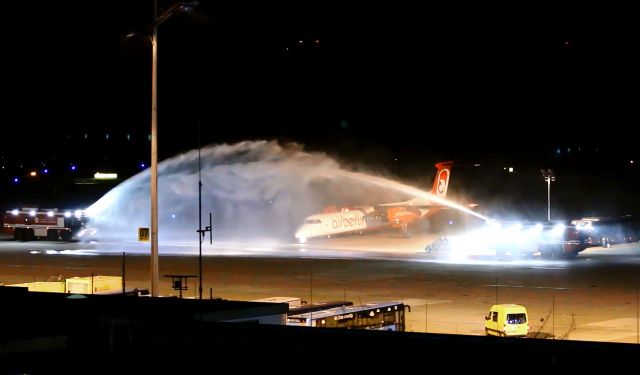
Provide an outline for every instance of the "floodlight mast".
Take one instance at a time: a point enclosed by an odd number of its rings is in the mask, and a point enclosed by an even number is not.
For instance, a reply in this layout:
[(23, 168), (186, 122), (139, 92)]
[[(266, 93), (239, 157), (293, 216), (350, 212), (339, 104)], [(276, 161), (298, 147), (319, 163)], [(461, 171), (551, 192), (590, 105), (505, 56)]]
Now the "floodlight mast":
[(555, 177), (554, 173), (552, 169), (542, 169), (541, 171), (545, 181), (547, 182), (548, 201), (547, 214), (547, 221), (551, 221), (550, 210), (550, 191), (551, 181), (555, 181)]
[(154, 0), (154, 21), (138, 33), (131, 33), (126, 36), (131, 37), (140, 34), (145, 34), (152, 29), (151, 44), (152, 42), (152, 92), (151, 105), (152, 109), (151, 120), (151, 180), (150, 184), (151, 204), (151, 226), (150, 230), (151, 244), (151, 260), (150, 264), (151, 282), (151, 295), (155, 297), (158, 296), (159, 283), (158, 248), (158, 192), (157, 157), (158, 153), (157, 146), (157, 72), (158, 40), (158, 26), (177, 12), (188, 12), (192, 10), (194, 6), (199, 4), (196, 0), (188, 3), (176, 3), (170, 7), (158, 16), (158, 7), (157, 0)]

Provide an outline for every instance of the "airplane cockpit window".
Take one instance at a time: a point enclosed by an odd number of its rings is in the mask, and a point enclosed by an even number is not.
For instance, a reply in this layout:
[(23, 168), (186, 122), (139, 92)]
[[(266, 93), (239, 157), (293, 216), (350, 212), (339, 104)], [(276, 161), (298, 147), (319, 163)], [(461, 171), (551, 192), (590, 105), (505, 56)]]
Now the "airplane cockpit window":
[(304, 222), (307, 224), (320, 224), (321, 222), (321, 220), (317, 219), (308, 219)]

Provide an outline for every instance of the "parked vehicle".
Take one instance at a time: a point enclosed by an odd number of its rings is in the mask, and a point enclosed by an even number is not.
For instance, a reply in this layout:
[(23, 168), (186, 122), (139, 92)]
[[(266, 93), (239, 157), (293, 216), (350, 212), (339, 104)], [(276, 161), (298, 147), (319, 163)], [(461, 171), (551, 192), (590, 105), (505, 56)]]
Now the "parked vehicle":
[(513, 337), (526, 337), (530, 328), (528, 322), (528, 317), (526, 308), (524, 306), (515, 304), (498, 304), (492, 306), (488, 314), (485, 318), (485, 334), (488, 336)]
[(56, 241), (60, 240), (69, 241), (85, 226), (86, 218), (82, 210), (59, 210), (55, 208), (49, 209), (42, 209), (25, 207), (20, 209), (15, 209), (5, 212), (3, 216), (3, 231), (12, 236), (15, 241), (30, 241), (38, 239), (44, 239), (52, 241)]

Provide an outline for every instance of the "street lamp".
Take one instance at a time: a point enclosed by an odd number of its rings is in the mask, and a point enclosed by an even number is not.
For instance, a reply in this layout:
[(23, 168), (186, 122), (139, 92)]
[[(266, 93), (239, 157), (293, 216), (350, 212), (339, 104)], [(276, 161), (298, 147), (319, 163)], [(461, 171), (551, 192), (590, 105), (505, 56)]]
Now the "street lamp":
[(548, 188), (548, 205), (547, 220), (550, 221), (550, 191), (551, 181), (555, 181), (555, 177), (554, 173), (552, 169), (542, 169), (541, 171), (545, 181), (547, 182)]
[(177, 12), (187, 12), (192, 10), (192, 6), (197, 5), (197, 1), (186, 3), (176, 3), (170, 7), (158, 16), (158, 7), (157, 0), (154, 0), (154, 22), (138, 33), (129, 34), (128, 37), (148, 32), (149, 28), (153, 30), (151, 39), (152, 47), (152, 91), (151, 108), (152, 112), (151, 119), (151, 218), (151, 226), (150, 230), (151, 234), (151, 295), (155, 297), (158, 296), (159, 275), (158, 256), (158, 196), (157, 183), (158, 179), (157, 172), (157, 84), (158, 26)]

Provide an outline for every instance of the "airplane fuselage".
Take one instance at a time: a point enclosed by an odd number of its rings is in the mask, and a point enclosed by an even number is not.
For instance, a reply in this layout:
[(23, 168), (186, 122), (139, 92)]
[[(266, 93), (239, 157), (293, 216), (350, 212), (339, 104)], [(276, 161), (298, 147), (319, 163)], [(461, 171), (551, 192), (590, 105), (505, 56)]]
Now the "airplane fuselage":
[(369, 230), (389, 224), (385, 219), (384, 215), (377, 213), (366, 213), (361, 210), (351, 210), (344, 212), (328, 213), (309, 216), (296, 232), (295, 237), (301, 242), (305, 242), (309, 238), (325, 236), (328, 237), (334, 235)]

